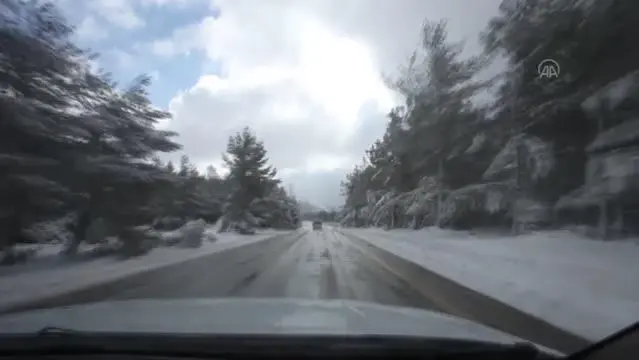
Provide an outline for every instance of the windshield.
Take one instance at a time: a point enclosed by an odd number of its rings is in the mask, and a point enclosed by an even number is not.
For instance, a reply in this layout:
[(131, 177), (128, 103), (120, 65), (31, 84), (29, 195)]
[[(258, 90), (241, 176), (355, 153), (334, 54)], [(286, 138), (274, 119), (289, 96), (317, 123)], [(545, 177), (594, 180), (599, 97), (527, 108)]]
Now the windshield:
[[(155, 316), (159, 328), (173, 324), (206, 326), (205, 309), (180, 300), (241, 299), (287, 300), (347, 300), (448, 314), (487, 327), (482, 339), (496, 331), (568, 353), (612, 334), (639, 319), (639, 245), (639, 176), (639, 60), (634, 37), (639, 4), (636, 0), (448, 0), (384, 0), (56, 1), (2, 0), (0, 7), (0, 308), (2, 314), (120, 300), (139, 300), (200, 309), (201, 314), (180, 318)], [(355, 326), (343, 318), (310, 311), (309, 316), (277, 319), (279, 312), (261, 312), (283, 328), (319, 328), (328, 333)], [(403, 311), (373, 315), (354, 305), (366, 320), (354, 330), (376, 333), (410, 332)], [(138, 322), (145, 305), (134, 311), (110, 307), (93, 320)], [(443, 317), (420, 318), (410, 333), (434, 336)], [(481, 334), (483, 326), (458, 331), (451, 328), (439, 336)], [(49, 311), (45, 326), (71, 326), (60, 322)], [(255, 321), (237, 309), (234, 318)], [(139, 321), (136, 332), (154, 327)], [(90, 315), (82, 325), (92, 327)]]

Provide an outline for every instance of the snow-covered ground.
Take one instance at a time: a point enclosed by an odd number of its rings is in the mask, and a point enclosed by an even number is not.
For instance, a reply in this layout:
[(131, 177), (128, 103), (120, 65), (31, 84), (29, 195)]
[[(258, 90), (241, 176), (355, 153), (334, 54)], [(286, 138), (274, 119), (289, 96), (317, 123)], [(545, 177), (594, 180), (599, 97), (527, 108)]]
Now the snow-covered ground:
[(345, 232), (364, 238), (375, 245), (411, 261), (474, 290), (483, 293), (562, 328), (592, 340), (598, 340), (639, 320), (639, 243), (631, 241), (605, 242), (585, 239), (567, 231), (550, 231), (515, 237), (478, 235), (434, 228), (416, 231), (408, 230), (385, 231), (380, 229), (340, 229)]
[[(0, 277), (0, 309), (7, 308), (28, 301), (32, 301), (81, 289), (85, 287), (117, 280), (139, 272), (155, 269), (183, 262), (224, 250), (264, 240), (275, 235), (290, 232), (286, 231), (265, 230), (251, 236), (240, 235), (233, 233), (216, 234), (218, 240), (214, 242), (204, 241), (201, 248), (161, 247), (154, 249), (148, 254), (126, 260), (118, 259), (114, 257), (106, 257), (73, 264), (69, 266), (38, 271), (15, 272)], [(46, 252), (55, 252), (48, 248)]]

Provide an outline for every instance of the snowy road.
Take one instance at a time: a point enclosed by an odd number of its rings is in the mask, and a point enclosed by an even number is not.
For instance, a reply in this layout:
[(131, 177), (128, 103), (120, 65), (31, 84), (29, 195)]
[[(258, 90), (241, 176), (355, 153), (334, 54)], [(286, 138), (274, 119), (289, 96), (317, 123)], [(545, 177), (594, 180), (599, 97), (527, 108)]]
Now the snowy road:
[(208, 260), (185, 265), (181, 270), (143, 284), (110, 294), (103, 300), (116, 300), (140, 298), (198, 298), (235, 296), (240, 297), (283, 297), (317, 299), (356, 299), (391, 305), (408, 306), (436, 309), (436, 306), (398, 278), (375, 257), (349, 238), (330, 228), (322, 231), (306, 231), (301, 235), (285, 237), (254, 246), (245, 246), (239, 251), (211, 256)]
[(319, 231), (305, 229), (299, 232), (209, 255), (153, 275), (138, 278), (62, 297), (41, 306), (50, 306), (98, 301), (153, 298), (270, 297), (283, 297), (321, 299), (353, 299), (390, 305), (416, 307), (444, 312), (470, 319), (562, 351), (570, 351), (587, 345), (586, 341), (485, 296), (461, 286), (378, 248), (352, 235), (346, 235), (338, 229), (329, 227)]

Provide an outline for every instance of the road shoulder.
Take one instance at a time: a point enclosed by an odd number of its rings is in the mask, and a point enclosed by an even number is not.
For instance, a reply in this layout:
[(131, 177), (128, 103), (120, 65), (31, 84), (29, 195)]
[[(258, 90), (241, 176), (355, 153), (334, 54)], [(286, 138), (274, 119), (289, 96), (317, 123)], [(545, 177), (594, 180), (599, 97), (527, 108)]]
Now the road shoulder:
[(414, 263), (389, 252), (360, 237), (346, 231), (337, 230), (357, 243), (373, 259), (389, 271), (402, 278), (427, 299), (443, 312), (477, 322), (551, 348), (567, 353), (581, 349), (590, 344), (588, 340), (559, 328), (549, 323), (501, 302), (484, 294), (477, 292)]

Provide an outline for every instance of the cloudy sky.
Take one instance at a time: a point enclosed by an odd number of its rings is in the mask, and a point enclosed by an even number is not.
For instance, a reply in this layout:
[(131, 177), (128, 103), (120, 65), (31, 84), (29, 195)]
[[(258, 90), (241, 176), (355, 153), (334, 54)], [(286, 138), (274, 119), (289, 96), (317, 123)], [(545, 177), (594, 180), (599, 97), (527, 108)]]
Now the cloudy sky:
[(168, 127), (180, 133), (179, 142), (185, 146), (183, 150), (201, 169), (210, 164), (219, 166), (228, 136), (249, 125), (264, 142), (274, 164), (285, 182), (292, 184), (298, 196), (321, 206), (340, 205), (339, 184), (347, 171), (360, 161), (365, 149), (384, 132), (386, 112), (401, 100), (383, 85), (382, 74), (390, 74), (405, 61), (417, 44), (420, 25), (424, 19), (448, 19), (451, 40), (467, 40), (467, 51), (478, 51), (477, 36), (492, 15), (496, 13), (499, 0), (57, 0), (65, 13), (77, 27), (77, 39), (81, 44), (101, 53), (99, 65), (112, 73), (124, 84), (140, 73), (148, 73), (155, 79), (151, 95), (155, 104), (172, 112), (173, 118)]

